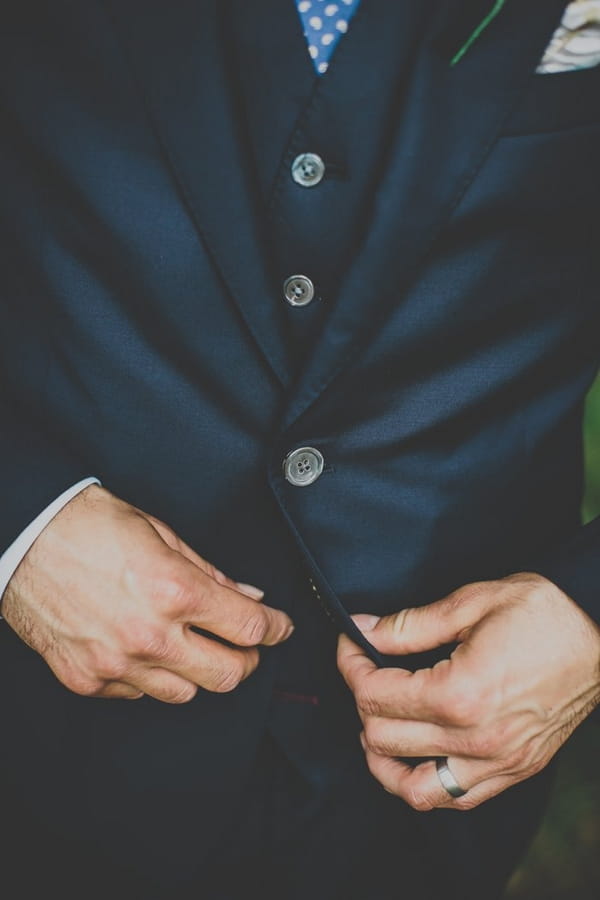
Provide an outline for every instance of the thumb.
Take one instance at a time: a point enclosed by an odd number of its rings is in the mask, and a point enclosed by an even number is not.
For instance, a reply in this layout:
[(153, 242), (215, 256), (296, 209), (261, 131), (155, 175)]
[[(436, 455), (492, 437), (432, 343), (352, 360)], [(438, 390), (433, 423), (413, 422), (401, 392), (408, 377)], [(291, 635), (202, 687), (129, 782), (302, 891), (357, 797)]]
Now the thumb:
[(387, 655), (409, 654), (427, 651), (448, 643), (463, 639), (465, 631), (477, 623), (488, 611), (489, 601), (483, 584), (473, 584), (458, 590), (444, 599), (422, 607), (406, 608), (392, 615), (380, 618), (370, 615), (357, 615), (352, 617), (355, 623), (371, 644), (380, 652)]
[(226, 575), (212, 564), (203, 559), (168, 526), (157, 518), (144, 513), (145, 517), (166, 544), (219, 583), (243, 594), (259, 603), (264, 597), (264, 590), (249, 584), (235, 581)]

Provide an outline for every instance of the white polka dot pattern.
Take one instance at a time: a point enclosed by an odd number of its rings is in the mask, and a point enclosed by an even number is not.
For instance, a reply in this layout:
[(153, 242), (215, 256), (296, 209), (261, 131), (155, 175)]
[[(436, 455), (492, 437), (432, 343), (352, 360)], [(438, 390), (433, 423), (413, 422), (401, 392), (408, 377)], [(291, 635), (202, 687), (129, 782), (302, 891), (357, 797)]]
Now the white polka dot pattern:
[(331, 3), (324, 0), (294, 0), (301, 19), (308, 46), (309, 53), (318, 74), (324, 74), (327, 70), (332, 54), (341, 36), (347, 32), (350, 20), (359, 4), (360, 0), (342, 0), (336, 3)]

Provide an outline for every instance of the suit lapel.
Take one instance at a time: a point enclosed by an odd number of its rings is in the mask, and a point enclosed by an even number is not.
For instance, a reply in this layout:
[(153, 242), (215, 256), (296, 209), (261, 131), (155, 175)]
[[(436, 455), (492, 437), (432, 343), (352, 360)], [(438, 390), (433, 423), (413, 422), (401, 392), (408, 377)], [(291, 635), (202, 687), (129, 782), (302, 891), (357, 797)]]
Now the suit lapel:
[(256, 192), (242, 134), (236, 126), (235, 98), (229, 89), (219, 16), (219, 0), (179, 0), (170, 4), (156, 0), (103, 0), (120, 34), (158, 137), (205, 244), (249, 329), (278, 378), (285, 385), (290, 381), (290, 362), (286, 354), (285, 321), (280, 305), (274, 304), (256, 199)]
[[(406, 57), (407, 95), (400, 108), (388, 166), (377, 192), (374, 213), (360, 251), (341, 286), (339, 296), (298, 383), (289, 397), (283, 424), (287, 428), (311, 405), (383, 322), (391, 304), (400, 302), (405, 288), (481, 166), (559, 22), (566, 0), (508, 0), (504, 9), (457, 65), (450, 67), (450, 60), (491, 8), (490, 0), (440, 0), (421, 45)], [(386, 0), (368, 0), (384, 16)], [(359, 53), (358, 39), (353, 49)]]
[[(393, 144), (361, 250), (343, 280), (336, 303), (302, 373), (290, 390), (283, 424), (288, 427), (313, 402), (384, 321), (386, 312), (399, 297), (487, 156), (504, 121), (519, 96), (560, 19), (566, 0), (511, 0), (456, 67), (450, 67), (449, 61), (490, 9), (490, 0), (430, 0), (431, 20), (420, 46), (404, 41), (407, 93), (399, 107)], [(254, 183), (249, 169), (244, 140), (236, 126), (236, 112), (224, 61), (218, 0), (178, 0), (167, 5), (159, 0), (103, 0), (120, 31), (158, 136), (208, 250), (256, 342), (283, 386), (292, 383), (292, 363), (287, 351), (285, 313), (271, 284)], [(370, 53), (368, 28), (363, 27), (363, 47), (357, 32), (352, 53)], [(386, 16), (387, 0), (367, 0), (371, 15)], [(338, 78), (343, 91), (344, 67), (332, 68), (331, 76)], [(357, 28), (367, 25), (366, 8), (362, 20), (357, 16)], [(351, 67), (351, 53), (345, 54), (346, 66)]]

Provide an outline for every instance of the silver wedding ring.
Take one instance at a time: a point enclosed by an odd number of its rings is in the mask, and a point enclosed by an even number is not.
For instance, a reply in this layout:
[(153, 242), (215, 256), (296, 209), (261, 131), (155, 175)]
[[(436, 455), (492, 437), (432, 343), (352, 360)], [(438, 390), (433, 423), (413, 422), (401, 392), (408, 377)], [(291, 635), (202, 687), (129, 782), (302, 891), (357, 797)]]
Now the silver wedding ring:
[(464, 796), (467, 792), (458, 783), (454, 777), (448, 766), (448, 757), (441, 757), (436, 759), (436, 768), (439, 780), (448, 794), (454, 798), (458, 798)]

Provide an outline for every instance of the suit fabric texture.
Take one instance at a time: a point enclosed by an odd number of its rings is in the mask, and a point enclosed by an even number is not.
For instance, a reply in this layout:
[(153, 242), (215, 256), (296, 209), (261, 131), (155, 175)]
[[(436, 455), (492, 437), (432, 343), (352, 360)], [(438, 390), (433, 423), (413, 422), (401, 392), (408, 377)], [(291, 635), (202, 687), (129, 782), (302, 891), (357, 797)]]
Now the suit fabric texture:
[[(263, 653), (259, 670), (230, 696), (201, 692), (191, 704), (174, 708), (146, 698), (133, 704), (76, 698), (4, 624), (0, 636), (0, 717), (6, 728), (0, 752), (17, 804), (68, 842), (83, 831), (107, 860), (146, 872), (149, 859), (164, 878), (193, 879), (217, 850), (240, 802), (267, 766), (265, 744), (308, 790), (343, 795), (365, 776), (353, 703), (335, 670), (335, 634), (344, 630), (381, 664), (423, 665), (426, 659), (381, 660), (348, 618), (355, 612), (385, 614), (438, 599), (462, 584), (532, 568), (554, 579), (597, 619), (598, 524), (580, 527), (582, 404), (598, 364), (597, 238), (600, 69), (543, 77), (534, 71), (564, 11), (564, 0), (510, 4), (455, 68), (448, 61), (490, 6), (477, 0), (394, 4), (364, 0), (322, 80), (315, 78), (293, 3), (130, 0), (23, 2), (9, 5), (0, 45), (2, 346), (0, 546), (5, 547), (43, 506), (76, 480), (94, 473), (111, 492), (166, 521), (203, 556), (235, 578), (263, 586), (268, 604), (289, 611), (297, 627), (289, 644)], [(439, 847), (441, 869), (460, 896), (496, 896), (536, 824), (546, 788), (546, 774), (465, 815), (415, 814), (398, 801), (389, 822), (402, 835), (417, 831), (424, 854)], [(326, 461), (321, 478), (303, 490), (287, 482), (281, 465), (290, 450), (317, 447)], [(307, 190), (289, 177), (293, 158), (306, 150), (320, 154), (327, 166), (323, 183)], [(319, 298), (305, 308), (291, 308), (283, 298), (282, 281), (300, 271), (315, 281)], [(285, 702), (289, 696), (318, 698), (318, 703)]]

